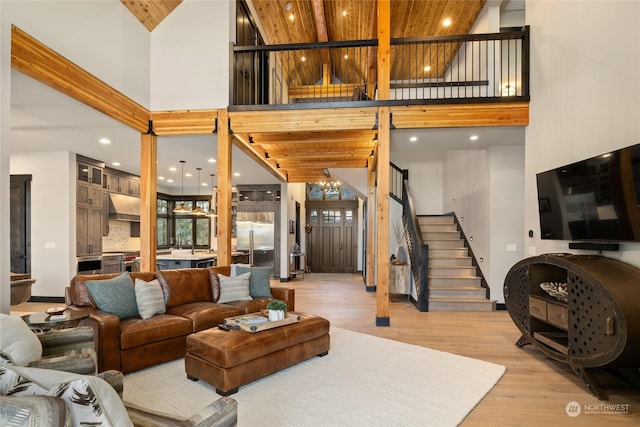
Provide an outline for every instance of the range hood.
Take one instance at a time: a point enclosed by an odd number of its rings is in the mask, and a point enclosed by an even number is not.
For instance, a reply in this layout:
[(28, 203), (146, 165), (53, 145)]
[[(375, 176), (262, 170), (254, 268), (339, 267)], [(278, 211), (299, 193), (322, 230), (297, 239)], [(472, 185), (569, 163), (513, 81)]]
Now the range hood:
[(109, 209), (109, 218), (117, 220), (135, 222), (140, 222), (140, 199), (135, 197), (114, 193), (109, 193), (110, 198)]

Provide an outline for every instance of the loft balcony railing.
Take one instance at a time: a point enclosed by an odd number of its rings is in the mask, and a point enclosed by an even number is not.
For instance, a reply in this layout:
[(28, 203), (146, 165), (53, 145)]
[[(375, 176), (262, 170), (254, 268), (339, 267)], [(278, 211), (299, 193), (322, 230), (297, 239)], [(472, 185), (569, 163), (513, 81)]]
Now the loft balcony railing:
[(416, 104), (529, 101), (529, 27), (504, 30), (500, 33), (402, 39), (391, 39), (390, 100), (378, 100), (376, 82), (377, 40), (258, 46), (231, 46), (230, 105), (235, 109), (298, 108), (309, 107), (392, 104)]

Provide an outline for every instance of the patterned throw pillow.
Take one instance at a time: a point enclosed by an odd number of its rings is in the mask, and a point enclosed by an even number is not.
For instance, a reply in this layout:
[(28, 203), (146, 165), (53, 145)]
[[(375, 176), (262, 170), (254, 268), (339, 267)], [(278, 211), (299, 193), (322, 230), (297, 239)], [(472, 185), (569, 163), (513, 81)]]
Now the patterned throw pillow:
[(142, 319), (147, 319), (157, 314), (164, 314), (166, 310), (164, 299), (164, 295), (160, 284), (157, 279), (147, 282), (137, 278), (135, 280), (135, 295), (139, 314)]
[(251, 273), (249, 284), (250, 290), (250, 294), (252, 298), (271, 298), (272, 296), (270, 289), (270, 276), (272, 269), (271, 267), (250, 267), (238, 266), (236, 269), (237, 274), (242, 274), (247, 272)]
[(234, 301), (251, 300), (252, 298), (249, 293), (250, 273), (246, 273), (231, 277), (229, 277), (218, 273), (220, 284), (220, 296), (217, 302), (222, 303), (230, 302)]
[(138, 310), (136, 302), (136, 297), (133, 283), (128, 272), (111, 279), (101, 280), (86, 280), (86, 286), (91, 296), (100, 310), (113, 314), (122, 319), (138, 316)]
[(11, 315), (0, 313), (0, 364), (8, 362), (20, 366), (28, 366), (30, 362), (36, 361), (41, 359), (43, 350), (41, 342), (33, 332), (29, 328), (22, 318), (15, 315)]
[(86, 376), (60, 371), (44, 369), (8, 366), (0, 368), (0, 388), (1, 394), (9, 394), (13, 396), (42, 395), (55, 396), (63, 399), (70, 413), (72, 425), (76, 427), (96, 426), (109, 427), (132, 426), (127, 411), (118, 394), (107, 382), (100, 378), (93, 376)]

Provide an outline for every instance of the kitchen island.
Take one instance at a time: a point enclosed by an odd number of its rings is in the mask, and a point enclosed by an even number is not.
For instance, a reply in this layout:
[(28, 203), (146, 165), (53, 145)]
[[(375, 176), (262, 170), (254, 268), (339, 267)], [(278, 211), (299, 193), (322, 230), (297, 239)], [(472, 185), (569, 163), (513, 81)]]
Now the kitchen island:
[[(192, 268), (212, 266), (216, 266), (216, 253), (207, 251), (190, 253), (192, 252), (189, 250), (185, 251), (174, 251), (169, 254), (157, 254), (156, 259), (157, 263), (162, 267), (159, 268), (166, 269)], [(232, 262), (237, 263), (248, 263), (248, 254), (244, 252), (232, 252)]]

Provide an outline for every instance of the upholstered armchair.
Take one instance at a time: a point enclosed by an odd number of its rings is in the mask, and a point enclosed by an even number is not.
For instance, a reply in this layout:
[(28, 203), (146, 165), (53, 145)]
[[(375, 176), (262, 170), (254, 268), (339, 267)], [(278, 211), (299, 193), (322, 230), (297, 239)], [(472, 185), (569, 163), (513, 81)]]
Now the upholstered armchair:
[(117, 371), (107, 371), (96, 376), (88, 376), (52, 370), (5, 365), (0, 367), (0, 426), (16, 425), (77, 426), (88, 425), (150, 427), (176, 426), (193, 427), (233, 427), (237, 425), (237, 403), (234, 399), (226, 397), (220, 398), (189, 418), (182, 419), (166, 414), (149, 411), (143, 408), (124, 404), (113, 385), (117, 383), (122, 391), (123, 374)]
[(10, 363), (22, 366), (28, 366), (91, 375), (97, 373), (97, 358), (94, 348), (94, 336), (93, 329), (87, 326), (41, 332), (32, 332), (20, 316), (0, 314), (0, 362)]

